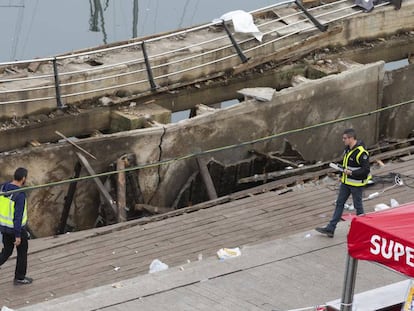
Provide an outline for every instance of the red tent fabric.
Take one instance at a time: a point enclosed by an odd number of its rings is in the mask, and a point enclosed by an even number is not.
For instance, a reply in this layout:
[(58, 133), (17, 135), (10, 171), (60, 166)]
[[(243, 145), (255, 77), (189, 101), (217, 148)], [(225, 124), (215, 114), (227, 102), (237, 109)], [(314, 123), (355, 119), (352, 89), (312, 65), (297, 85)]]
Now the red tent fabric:
[(395, 208), (368, 214), (354, 218), (351, 223), (351, 227), (348, 236), (348, 251), (350, 256), (357, 259), (368, 260), (377, 262), (387, 266), (408, 276), (414, 277), (414, 202)]

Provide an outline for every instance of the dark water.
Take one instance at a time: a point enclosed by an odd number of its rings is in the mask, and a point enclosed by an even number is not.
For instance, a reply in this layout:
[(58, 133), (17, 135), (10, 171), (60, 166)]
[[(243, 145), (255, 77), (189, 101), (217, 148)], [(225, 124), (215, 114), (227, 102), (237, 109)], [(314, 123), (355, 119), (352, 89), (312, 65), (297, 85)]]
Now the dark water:
[(69, 51), (82, 49), (150, 34), (158, 33), (209, 22), (227, 12), (239, 9), (246, 11), (250, 11), (271, 5), (277, 2), (273, 0), (148, 0), (0, 0), (0, 62), (30, 59), (38, 57), (46, 57)]

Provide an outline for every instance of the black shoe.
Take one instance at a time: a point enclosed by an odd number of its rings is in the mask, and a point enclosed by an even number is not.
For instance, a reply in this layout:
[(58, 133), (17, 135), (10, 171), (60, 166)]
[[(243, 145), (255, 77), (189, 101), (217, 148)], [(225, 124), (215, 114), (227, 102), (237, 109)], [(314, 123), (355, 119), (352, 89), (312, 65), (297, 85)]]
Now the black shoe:
[(329, 230), (325, 227), (318, 227), (316, 228), (315, 229), (315, 230), (323, 234), (326, 234), (328, 237), (333, 238), (334, 236), (334, 232)]
[(31, 284), (33, 281), (33, 279), (29, 277), (26, 277), (22, 279), (14, 279), (14, 285), (24, 285)]

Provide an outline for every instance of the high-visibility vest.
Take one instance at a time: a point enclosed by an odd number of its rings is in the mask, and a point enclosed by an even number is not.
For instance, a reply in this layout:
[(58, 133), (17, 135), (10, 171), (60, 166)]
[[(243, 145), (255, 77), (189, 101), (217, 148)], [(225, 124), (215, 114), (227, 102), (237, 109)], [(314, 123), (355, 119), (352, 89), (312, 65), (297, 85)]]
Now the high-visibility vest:
[[(368, 151), (364, 149), (363, 145), (358, 147), (352, 150), (345, 155), (343, 159), (343, 168), (346, 169), (353, 171), (361, 168), (360, 166), (356, 167), (350, 166), (348, 166), (348, 162), (351, 156), (355, 153), (357, 153), (355, 159), (358, 164), (359, 160), (362, 154), (366, 153), (368, 156)], [(372, 177), (370, 174), (364, 179), (362, 180), (352, 178), (352, 174), (351, 176), (347, 175), (343, 172), (342, 175), (341, 182), (347, 185), (360, 187), (358, 186), (365, 186)]]
[[(0, 196), (0, 226), (11, 228), (13, 229), (14, 227), (14, 223), (15, 203), (16, 202), (12, 200), (13, 193), (10, 197), (2, 196)], [(27, 221), (27, 205), (25, 200), (25, 204), (23, 214), (22, 222), (21, 226), (22, 226), (26, 225)]]

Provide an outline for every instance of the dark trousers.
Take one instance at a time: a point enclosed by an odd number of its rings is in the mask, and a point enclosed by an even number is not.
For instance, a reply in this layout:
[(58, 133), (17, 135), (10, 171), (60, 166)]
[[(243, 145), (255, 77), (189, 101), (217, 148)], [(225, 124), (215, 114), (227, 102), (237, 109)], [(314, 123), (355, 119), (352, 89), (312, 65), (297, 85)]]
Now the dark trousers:
[[(21, 244), (17, 248), (17, 258), (15, 272), (15, 279), (22, 279), (26, 276), (27, 266), (28, 239), (28, 235), (25, 229), (21, 229)], [(0, 254), (0, 266), (6, 262), (8, 258), (13, 254), (15, 238), (14, 234), (2, 233), (3, 247), (2, 251)]]
[(362, 199), (363, 187), (350, 186), (345, 184), (341, 183), (338, 196), (337, 198), (335, 210), (332, 218), (326, 228), (330, 231), (334, 232), (337, 224), (341, 219), (345, 204), (350, 195), (352, 194), (353, 204), (356, 210), (356, 214), (359, 215), (364, 214)]

